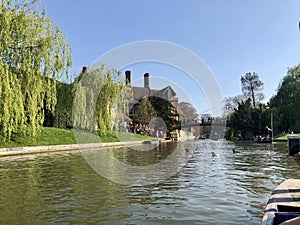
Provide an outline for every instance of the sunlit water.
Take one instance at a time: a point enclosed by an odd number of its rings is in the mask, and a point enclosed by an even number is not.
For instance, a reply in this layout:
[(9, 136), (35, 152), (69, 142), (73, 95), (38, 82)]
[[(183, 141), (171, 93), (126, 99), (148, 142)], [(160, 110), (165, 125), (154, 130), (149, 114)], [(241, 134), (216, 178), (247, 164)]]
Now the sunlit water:
[[(182, 146), (186, 152), (192, 153), (190, 159), (176, 174), (155, 184), (144, 186), (138, 185), (119, 185), (97, 174), (86, 161), (80, 152), (72, 152), (56, 153), (0, 158), (0, 224), (115, 224), (183, 224), (187, 225), (198, 224), (224, 224), (228, 225), (253, 224), (260, 224), (265, 205), (273, 189), (282, 181), (289, 178), (300, 178), (300, 168), (294, 160), (286, 157), (286, 148), (285, 143), (277, 144), (262, 144), (223, 142), (221, 146), (215, 149), (205, 141), (189, 142)], [(114, 149), (109, 151), (117, 156), (123, 155), (122, 161), (137, 165), (154, 163), (168, 158), (172, 151), (168, 145), (151, 151), (137, 152), (130, 149)], [(219, 155), (212, 158), (212, 150)], [(233, 147), (240, 153), (233, 154)]]

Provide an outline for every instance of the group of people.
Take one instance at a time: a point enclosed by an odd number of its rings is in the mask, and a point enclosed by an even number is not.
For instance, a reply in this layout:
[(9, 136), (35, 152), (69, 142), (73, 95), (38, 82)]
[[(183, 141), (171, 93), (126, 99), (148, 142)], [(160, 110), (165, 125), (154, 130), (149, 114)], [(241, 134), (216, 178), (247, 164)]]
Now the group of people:
[(267, 141), (271, 140), (270, 135), (264, 135), (266, 136), (261, 135), (257, 135), (252, 137), (252, 141), (259, 142), (263, 141)]
[(269, 141), (271, 140), (272, 129), (267, 126), (265, 128), (265, 134), (263, 135), (257, 135), (252, 137), (251, 140), (256, 142), (260, 142)]
[(126, 132), (138, 134), (145, 135), (160, 139), (164, 139), (168, 140), (171, 139), (171, 133), (168, 131), (165, 132), (161, 129), (157, 129), (151, 128), (147, 125), (132, 122), (128, 123), (124, 123), (124, 130), (122, 130)]
[(283, 131), (282, 133), (283, 135), (288, 134), (294, 134), (294, 130), (292, 129), (288, 129), (287, 133), (286, 131)]

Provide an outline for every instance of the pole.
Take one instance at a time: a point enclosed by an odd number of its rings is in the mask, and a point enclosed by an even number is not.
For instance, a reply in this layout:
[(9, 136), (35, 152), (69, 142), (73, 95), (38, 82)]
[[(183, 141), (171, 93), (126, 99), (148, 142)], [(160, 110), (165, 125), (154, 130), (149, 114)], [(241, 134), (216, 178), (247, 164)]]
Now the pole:
[(272, 144), (273, 142), (273, 114), (271, 111), (271, 131), (272, 129), (271, 133), (272, 137), (271, 135)]

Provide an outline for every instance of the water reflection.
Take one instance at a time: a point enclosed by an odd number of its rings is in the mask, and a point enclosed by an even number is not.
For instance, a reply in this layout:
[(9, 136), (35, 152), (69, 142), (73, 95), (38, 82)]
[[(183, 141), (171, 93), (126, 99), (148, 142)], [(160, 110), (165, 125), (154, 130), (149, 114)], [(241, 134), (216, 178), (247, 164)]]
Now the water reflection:
[(143, 186), (161, 182), (169, 178), (178, 172), (181, 168), (185, 166), (191, 158), (194, 151), (194, 146), (197, 145), (193, 142), (172, 142), (168, 143), (163, 143), (167, 145), (153, 145), (152, 149), (150, 148), (146, 151), (143, 150), (144, 145), (140, 145), (141, 151), (135, 150), (140, 146), (135, 146), (134, 149), (130, 148), (104, 150), (96, 149), (82, 150), (81, 152), (84, 158), (95, 171), (108, 179), (120, 184)]
[[(273, 189), (282, 181), (289, 178), (299, 178), (299, 167), (293, 159), (286, 157), (286, 150), (285, 143), (277, 145), (245, 143), (223, 142), (221, 146), (216, 141), (210, 142), (204, 141), (181, 143), (177, 161), (180, 162), (180, 157), (187, 155), (191, 157), (174, 175), (159, 183), (143, 186), (139, 184), (128, 186), (115, 183), (101, 176), (91, 168), (79, 152), (52, 153), (0, 158), (0, 224), (144, 224), (226, 224), (230, 225), (245, 224), (259, 224), (262, 216), (265, 205)], [(126, 148), (104, 150), (124, 163), (136, 166), (152, 165), (167, 159), (170, 154), (174, 152), (174, 146), (167, 144), (163, 147), (144, 152)], [(211, 157), (211, 151), (218, 153), (218, 157)], [(137, 173), (141, 180), (146, 179), (142, 173)], [(159, 177), (162, 173), (154, 173), (151, 175)], [(233, 147), (240, 152), (234, 154)], [(90, 150), (94, 153), (100, 151)]]

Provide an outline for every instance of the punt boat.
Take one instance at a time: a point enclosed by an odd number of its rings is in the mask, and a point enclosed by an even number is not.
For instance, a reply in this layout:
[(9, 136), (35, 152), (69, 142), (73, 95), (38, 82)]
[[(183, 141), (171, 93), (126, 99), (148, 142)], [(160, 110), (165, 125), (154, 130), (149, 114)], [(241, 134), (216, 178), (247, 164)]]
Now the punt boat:
[(300, 179), (287, 179), (277, 186), (273, 191), (266, 206), (261, 225), (300, 225)]

